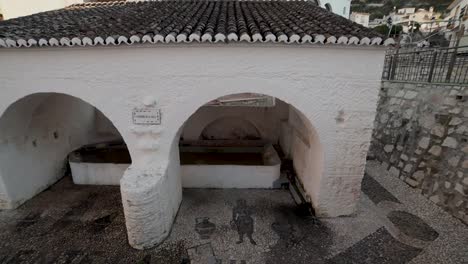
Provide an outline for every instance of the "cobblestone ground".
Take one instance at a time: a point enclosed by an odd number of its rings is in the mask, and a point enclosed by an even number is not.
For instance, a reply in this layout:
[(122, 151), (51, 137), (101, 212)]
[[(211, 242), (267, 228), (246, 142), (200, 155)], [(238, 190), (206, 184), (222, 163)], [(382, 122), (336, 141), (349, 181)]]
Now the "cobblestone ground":
[(14, 211), (0, 211), (0, 263), (227, 263), (231, 264), (242, 263), (468, 263), (468, 227), (449, 215), (396, 178), (389, 176), (376, 163), (369, 163), (362, 187), (362, 194), (357, 211), (354, 216), (315, 221), (296, 206), (286, 190), (230, 190), (184, 189), (184, 198), (170, 237), (158, 247), (141, 251), (130, 248), (127, 243), (125, 224), (118, 187), (100, 186), (77, 186), (67, 177)]

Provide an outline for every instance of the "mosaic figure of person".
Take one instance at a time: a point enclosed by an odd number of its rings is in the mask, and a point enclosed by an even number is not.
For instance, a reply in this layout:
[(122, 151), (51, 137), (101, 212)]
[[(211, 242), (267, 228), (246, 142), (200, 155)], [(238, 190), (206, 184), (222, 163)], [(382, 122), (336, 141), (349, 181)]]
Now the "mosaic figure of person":
[(244, 235), (246, 235), (249, 239), (251, 244), (256, 245), (256, 243), (253, 238), (254, 226), (254, 220), (252, 216), (253, 212), (247, 205), (247, 202), (243, 199), (238, 199), (236, 205), (233, 209), (233, 214), (231, 223), (236, 227), (239, 237), (239, 241), (237, 241), (237, 244), (243, 243)]

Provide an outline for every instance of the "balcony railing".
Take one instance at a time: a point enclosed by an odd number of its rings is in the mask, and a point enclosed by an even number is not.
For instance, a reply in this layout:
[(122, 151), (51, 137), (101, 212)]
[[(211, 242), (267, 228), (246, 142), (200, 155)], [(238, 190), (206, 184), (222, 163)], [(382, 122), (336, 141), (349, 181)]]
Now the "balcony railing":
[(383, 80), (397, 81), (414, 82), (440, 83), (463, 84), (468, 84), (468, 45), (462, 47), (434, 49), (421, 49), (409, 50), (399, 49), (389, 50), (385, 57), (384, 71), (382, 77)]

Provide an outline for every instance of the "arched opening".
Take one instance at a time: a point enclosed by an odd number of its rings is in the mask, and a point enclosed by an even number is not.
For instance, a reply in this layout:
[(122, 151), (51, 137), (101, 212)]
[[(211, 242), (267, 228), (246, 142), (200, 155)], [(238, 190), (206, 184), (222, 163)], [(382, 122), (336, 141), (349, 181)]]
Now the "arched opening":
[(326, 3), (325, 5), (325, 9), (329, 11), (329, 12), (333, 12), (332, 7), (330, 3)]
[(181, 166), (182, 186), (188, 188), (255, 188), (270, 189), (281, 188), (292, 183), (296, 184), (295, 191), (307, 202), (311, 202), (319, 188), (323, 160), (321, 146), (316, 132), (310, 121), (297, 109), (292, 105), (277, 98), (266, 95), (251, 93), (240, 93), (221, 97), (205, 104), (189, 117), (181, 129), (179, 140), (179, 151)]
[(131, 162), (130, 154), (121, 135), (109, 119), (100, 111), (91, 105), (78, 98), (66, 94), (50, 93), (38, 93), (24, 97), (10, 105), (0, 118), (0, 208), (6, 209), (15, 208), (61, 179), (66, 175), (71, 176), (74, 184), (91, 184), (108, 185), (117, 184), (124, 172)]
[(225, 117), (221, 117), (212, 122), (205, 127), (202, 132), (199, 138), (201, 140), (249, 140), (260, 139), (261, 137), (260, 133), (256, 127), (249, 121), (240, 116), (227, 116)]

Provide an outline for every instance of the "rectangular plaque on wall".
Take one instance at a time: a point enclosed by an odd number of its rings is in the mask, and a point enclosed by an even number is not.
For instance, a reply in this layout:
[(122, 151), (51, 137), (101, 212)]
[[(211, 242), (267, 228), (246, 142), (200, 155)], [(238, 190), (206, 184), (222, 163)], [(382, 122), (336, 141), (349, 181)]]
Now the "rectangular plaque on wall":
[(161, 123), (161, 114), (160, 109), (152, 108), (135, 108), (132, 113), (133, 123), (133, 124), (140, 125), (160, 125)]

